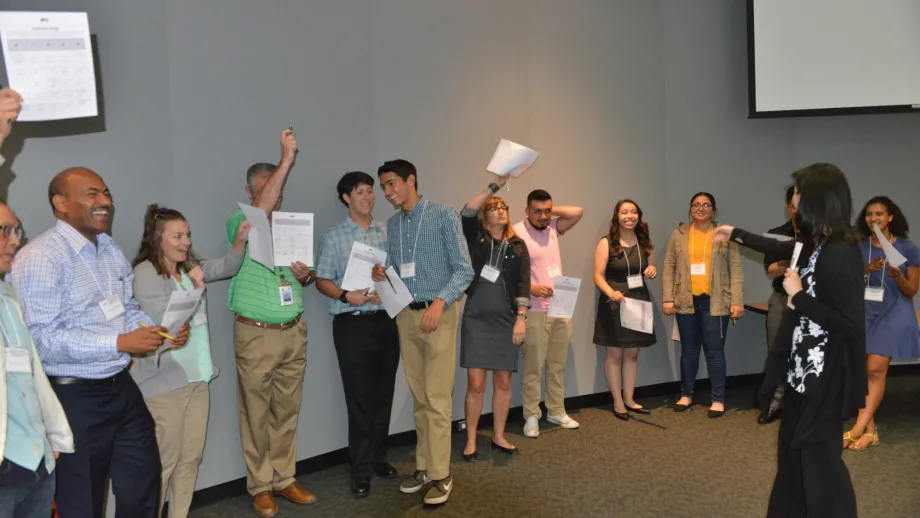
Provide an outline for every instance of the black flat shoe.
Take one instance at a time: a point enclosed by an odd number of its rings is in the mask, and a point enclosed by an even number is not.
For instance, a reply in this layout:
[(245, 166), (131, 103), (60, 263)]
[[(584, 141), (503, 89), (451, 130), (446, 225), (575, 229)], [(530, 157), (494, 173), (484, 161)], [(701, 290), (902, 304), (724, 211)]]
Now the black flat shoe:
[(614, 409), (612, 412), (614, 416), (618, 419), (623, 421), (627, 421), (630, 420), (630, 416), (628, 412), (624, 412), (622, 413), (618, 412)]
[(463, 453), (462, 456), (465, 461), (470, 462), (474, 462), (478, 460), (479, 460), (478, 452), (477, 451), (473, 451), (473, 452), (469, 454)]
[(498, 451), (507, 456), (513, 457), (518, 455), (518, 451), (516, 447), (508, 448), (503, 447), (499, 445), (492, 441), (491, 446), (493, 449)]
[(374, 467), (374, 472), (378, 477), (385, 478), (391, 478), (397, 476), (397, 470), (391, 465), (387, 463), (377, 463)]
[(725, 412), (724, 410), (720, 411), (710, 409), (707, 414), (708, 418), (712, 419), (719, 418), (723, 416), (724, 416)]
[(370, 482), (368, 477), (364, 478), (352, 480), (351, 486), (351, 490), (354, 495), (358, 498), (362, 498), (368, 496), (370, 489)]
[(650, 415), (651, 411), (642, 407), (631, 407), (627, 406), (626, 408), (628, 412), (632, 412), (641, 415)]
[(772, 409), (766, 413), (762, 413), (758, 416), (757, 421), (760, 424), (769, 424), (775, 421), (780, 418), (782, 411), (781, 409)]
[(673, 410), (676, 412), (683, 412), (687, 410), (692, 406), (689, 404), (684, 405), (684, 404), (675, 403), (674, 407), (673, 405)]

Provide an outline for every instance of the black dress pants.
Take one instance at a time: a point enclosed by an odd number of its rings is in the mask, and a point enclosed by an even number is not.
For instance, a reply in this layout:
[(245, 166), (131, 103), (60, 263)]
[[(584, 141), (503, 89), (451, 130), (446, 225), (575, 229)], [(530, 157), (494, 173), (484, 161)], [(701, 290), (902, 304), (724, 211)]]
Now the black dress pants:
[(368, 477), (373, 473), (374, 464), (386, 462), (386, 440), (388, 436), (396, 374), (400, 357), (398, 329), (395, 322), (383, 310), (372, 314), (343, 314), (335, 316), (333, 322), (333, 337), (343, 383), (348, 419), (348, 441), (352, 477), (356, 479)]
[(103, 518), (107, 491), (106, 480), (110, 477), (115, 501), (115, 517), (120, 518), (156, 518), (160, 492), (161, 466), (155, 433), (155, 424), (136, 384), (126, 370), (106, 381), (93, 384), (60, 384), (66, 380), (49, 376), (54, 390), (63, 407), (74, 435), (75, 453), (61, 455), (56, 467), (57, 489), (55, 499), (60, 516), (67, 518)]

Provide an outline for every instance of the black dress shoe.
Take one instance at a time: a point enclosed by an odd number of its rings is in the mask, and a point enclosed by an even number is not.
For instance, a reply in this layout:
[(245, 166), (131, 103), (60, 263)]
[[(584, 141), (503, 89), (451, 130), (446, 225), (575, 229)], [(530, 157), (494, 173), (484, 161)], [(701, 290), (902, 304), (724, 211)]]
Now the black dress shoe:
[(491, 441), (491, 447), (496, 450), (507, 456), (512, 457), (517, 456), (518, 452), (516, 447), (508, 448), (503, 447), (499, 445), (493, 441)]
[(642, 415), (650, 415), (651, 411), (642, 407), (631, 407), (627, 406), (626, 408), (628, 412), (631, 412)]
[(624, 412), (622, 413), (618, 412), (614, 409), (612, 412), (616, 418), (623, 421), (627, 421), (630, 420), (630, 416), (628, 412)]
[(684, 405), (684, 404), (675, 403), (673, 410), (676, 412), (683, 412), (689, 409), (691, 405), (689, 404)]
[(377, 463), (374, 467), (374, 472), (378, 477), (385, 478), (389, 478), (393, 477), (397, 475), (397, 471), (394, 467), (387, 463)]
[(463, 453), (462, 454), (463, 459), (468, 462), (474, 462), (480, 459), (477, 451), (474, 450), (473, 452), (469, 454)]
[(776, 421), (781, 416), (782, 410), (780, 409), (775, 409), (771, 408), (768, 412), (764, 413), (763, 412), (758, 416), (757, 421), (760, 424), (769, 424)]
[(721, 417), (725, 414), (724, 410), (719, 411), (710, 409), (707, 414), (708, 418), (712, 419)]
[(370, 489), (370, 484), (369, 477), (364, 477), (366, 478), (353, 479), (351, 485), (351, 491), (356, 497), (361, 498), (368, 496)]

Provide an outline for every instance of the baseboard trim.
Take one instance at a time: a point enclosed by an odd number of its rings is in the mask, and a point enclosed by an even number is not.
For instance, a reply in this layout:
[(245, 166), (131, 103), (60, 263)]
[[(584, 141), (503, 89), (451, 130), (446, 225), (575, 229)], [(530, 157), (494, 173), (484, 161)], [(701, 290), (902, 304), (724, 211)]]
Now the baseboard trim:
[[(244, 477), (195, 491), (191, 507), (196, 508), (222, 500), (246, 494), (246, 481)], [(296, 467), (297, 477), (324, 470), (337, 465), (349, 463), (347, 448), (343, 448), (298, 461)], [(612, 405), (612, 398), (609, 391), (565, 398), (566, 409), (571, 411)], [(668, 382), (659, 384), (637, 387), (635, 397), (639, 399), (672, 396), (679, 391), (679, 382)], [(728, 389), (732, 389), (757, 386), (763, 376), (759, 373), (727, 377), (726, 384)], [(388, 444), (393, 447), (415, 444), (415, 432), (411, 430), (388, 436)], [(920, 364), (908, 364), (904, 365), (891, 365), (888, 376), (920, 375)], [(523, 410), (521, 406), (510, 408), (508, 422), (523, 421)], [(480, 426), (486, 427), (492, 425), (492, 413), (481, 415)], [(464, 433), (460, 425), (464, 420), (458, 419), (453, 421), (453, 434)], [(696, 385), (703, 390), (709, 386), (708, 380), (699, 380)]]

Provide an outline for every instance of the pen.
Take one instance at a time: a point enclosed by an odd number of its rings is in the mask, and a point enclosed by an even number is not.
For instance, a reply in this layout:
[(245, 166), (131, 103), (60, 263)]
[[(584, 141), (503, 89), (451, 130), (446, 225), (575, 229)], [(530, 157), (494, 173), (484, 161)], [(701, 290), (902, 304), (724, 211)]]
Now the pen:
[[(166, 333), (160, 332), (155, 333), (161, 336), (172, 341), (176, 339)], [(148, 328), (150, 327), (141, 322), (138, 322), (138, 325), (144, 328)]]

